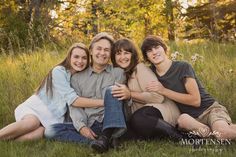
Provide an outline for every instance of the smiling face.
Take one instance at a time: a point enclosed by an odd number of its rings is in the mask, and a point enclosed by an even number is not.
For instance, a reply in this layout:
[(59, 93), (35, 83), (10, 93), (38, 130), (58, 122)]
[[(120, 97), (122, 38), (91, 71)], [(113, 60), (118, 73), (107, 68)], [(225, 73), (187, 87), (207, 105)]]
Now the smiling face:
[(132, 53), (124, 50), (123, 49), (115, 53), (115, 61), (117, 65), (124, 69), (125, 69), (130, 65), (132, 56)]
[(72, 74), (76, 72), (81, 71), (85, 69), (88, 63), (88, 57), (85, 51), (85, 50), (82, 49), (77, 47), (78, 48), (75, 48), (72, 50), (70, 62), (71, 68), (71, 72)]
[(167, 58), (168, 51), (168, 47), (167, 46), (161, 37), (156, 36), (152, 35), (148, 35), (144, 40), (141, 46), (142, 53), (144, 60), (150, 62), (154, 64), (157, 64), (161, 62)]
[(105, 39), (102, 39), (94, 43), (92, 48), (91, 51), (92, 58), (93, 64), (93, 66), (105, 67), (108, 63), (110, 59), (111, 49), (111, 45), (109, 41)]
[(138, 53), (138, 51), (135, 45), (131, 40), (126, 38), (122, 38), (122, 39), (117, 40), (114, 44), (111, 55), (111, 60), (114, 66), (117, 67), (123, 68), (125, 70), (127, 79), (131, 76), (129, 75), (132, 74), (136, 67), (139, 62)]
[(158, 45), (159, 46), (155, 46), (151, 48), (151, 49), (146, 52), (147, 56), (147, 58), (152, 64), (157, 65), (165, 61), (166, 57), (167, 57), (164, 49), (162, 46)]

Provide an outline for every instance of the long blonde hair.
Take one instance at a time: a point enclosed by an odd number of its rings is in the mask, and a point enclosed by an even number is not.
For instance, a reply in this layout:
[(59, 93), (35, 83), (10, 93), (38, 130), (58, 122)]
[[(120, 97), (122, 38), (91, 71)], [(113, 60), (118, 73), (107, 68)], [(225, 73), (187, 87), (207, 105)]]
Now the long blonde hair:
[(61, 66), (65, 67), (66, 71), (67, 70), (71, 69), (71, 62), (70, 64), (72, 52), (75, 48), (79, 48), (85, 51), (87, 56), (88, 61), (86, 67), (86, 69), (89, 65), (89, 51), (87, 47), (82, 43), (74, 43), (69, 49), (67, 53), (67, 55), (65, 59), (63, 61), (56, 65), (52, 68), (41, 82), (38, 88), (37, 88), (35, 93), (38, 94), (41, 89), (42, 89), (45, 84), (46, 84), (46, 92), (48, 96), (50, 93), (51, 98), (53, 96), (53, 92), (52, 87), (53, 87), (52, 80), (52, 72), (53, 68), (57, 66)]

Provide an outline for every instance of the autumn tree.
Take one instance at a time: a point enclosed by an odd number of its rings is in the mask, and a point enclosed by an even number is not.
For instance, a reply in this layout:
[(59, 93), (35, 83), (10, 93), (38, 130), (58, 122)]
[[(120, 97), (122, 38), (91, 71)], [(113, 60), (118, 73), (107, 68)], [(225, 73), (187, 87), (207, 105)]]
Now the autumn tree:
[(28, 1), (24, 0), (4, 0), (0, 2), (0, 20), (1, 18), (0, 27), (0, 32), (1, 40), (0, 42), (1, 50), (6, 52), (10, 51), (17, 52), (14, 50), (22, 51), (22, 48), (27, 49), (33, 49), (36, 47), (40, 47), (44, 44), (49, 40), (49, 35), (47, 26), (51, 19), (48, 14), (48, 9), (53, 2), (54, 1), (48, 1), (38, 0), (32, 0)]
[(186, 24), (185, 29), (184, 31), (189, 33), (184, 37), (188, 39), (201, 38), (209, 39), (217, 41), (224, 41), (222, 40), (230, 41), (234, 41), (236, 38), (236, 34), (235, 36), (236, 30), (236, 1), (234, 0), (209, 0), (208, 2), (204, 3), (200, 3), (196, 6), (192, 6), (188, 8), (186, 13), (182, 15), (187, 18), (186, 19)]

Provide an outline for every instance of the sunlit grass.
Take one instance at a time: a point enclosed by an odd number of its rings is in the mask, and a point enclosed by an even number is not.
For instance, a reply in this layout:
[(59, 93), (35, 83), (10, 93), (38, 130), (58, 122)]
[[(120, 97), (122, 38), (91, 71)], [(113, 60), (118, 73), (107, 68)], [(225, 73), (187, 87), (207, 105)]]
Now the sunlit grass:
[(62, 55), (55, 53), (49, 53), (38, 51), (40, 52), (36, 52), (28, 54), (23, 54), (16, 56), (0, 56), (0, 78), (1, 82), (0, 87), (0, 104), (1, 102), (0, 111), (0, 116), (1, 126), (6, 124), (13, 120), (13, 115), (15, 107), (26, 99), (32, 94), (43, 78), (52, 67), (62, 59)]

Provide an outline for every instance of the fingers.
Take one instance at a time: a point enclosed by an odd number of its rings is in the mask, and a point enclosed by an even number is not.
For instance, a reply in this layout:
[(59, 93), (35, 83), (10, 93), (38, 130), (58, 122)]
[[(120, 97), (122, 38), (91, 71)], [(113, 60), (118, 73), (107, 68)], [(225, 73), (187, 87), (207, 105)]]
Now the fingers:
[(151, 90), (153, 86), (149, 86), (149, 84), (146, 88), (147, 91)]
[(112, 92), (111, 92), (114, 97), (118, 98), (118, 100), (121, 100), (130, 99), (130, 92), (126, 85), (117, 83), (115, 83), (116, 85), (112, 88)]
[(130, 99), (130, 95), (122, 94), (117, 94), (112, 96), (116, 97), (118, 100), (126, 100)]
[(96, 139), (97, 135), (90, 129), (90, 133), (89, 137), (92, 139)]
[(147, 88), (147, 91), (150, 92), (155, 92), (156, 90), (152, 88)]
[(146, 89), (148, 92), (155, 92), (162, 93), (164, 91), (165, 87), (158, 81), (152, 81), (147, 84)]
[(151, 91), (155, 90), (157, 87), (155, 84), (150, 83), (146, 88), (146, 90), (150, 92)]
[(88, 138), (95, 140), (95, 138), (91, 133)]
[[(113, 97), (118, 98), (119, 101), (122, 97), (124, 97), (126, 96), (122, 93), (118, 94), (113, 94)], [(122, 98), (122, 100), (123, 100), (123, 99)]]
[(124, 100), (128, 99), (124, 96), (117, 98), (119, 100)]
[(85, 137), (92, 139), (95, 139), (95, 137), (90, 131), (88, 132), (87, 133)]
[(98, 136), (90, 129), (91, 135), (95, 138)]
[(125, 93), (124, 92), (124, 90), (120, 88), (114, 88), (116, 89), (112, 89), (111, 93), (112, 95), (117, 94)]
[(113, 91), (111, 92), (113, 96), (114, 97), (119, 99), (117, 100), (123, 100), (127, 97), (127, 93), (123, 90), (116, 90), (118, 91)]
[(123, 93), (123, 90), (121, 89), (117, 90), (111, 90), (113, 91), (110, 93), (115, 94)]
[[(92, 130), (91, 129), (87, 127), (83, 127), (82, 129), (81, 127), (80, 133), (81, 135), (87, 138), (94, 139), (95, 139), (96, 135), (95, 133), (91, 132)], [(94, 135), (95, 135), (95, 136), (94, 137)]]
[(113, 97), (120, 98), (121, 98), (121, 100), (125, 99), (130, 98), (130, 92), (125, 90), (120, 90), (118, 91), (112, 91), (112, 93)]
[(157, 89), (159, 87), (155, 85), (151, 85), (153, 86), (148, 86), (146, 87), (147, 91), (152, 91)]
[(121, 88), (120, 87), (112, 89), (112, 92), (111, 92), (114, 97), (117, 97), (123, 94), (124, 94), (124, 90)]

